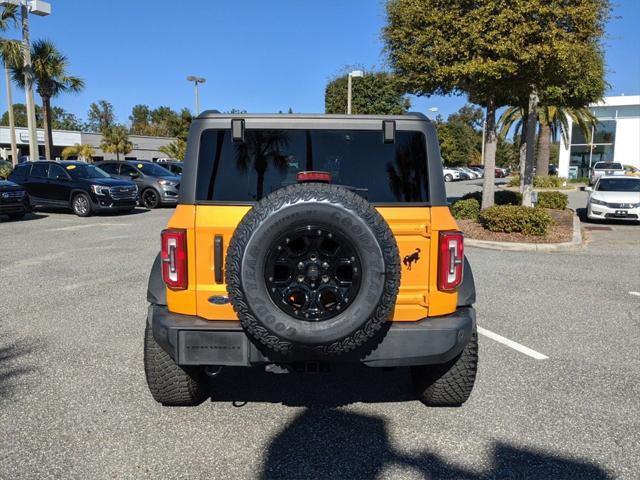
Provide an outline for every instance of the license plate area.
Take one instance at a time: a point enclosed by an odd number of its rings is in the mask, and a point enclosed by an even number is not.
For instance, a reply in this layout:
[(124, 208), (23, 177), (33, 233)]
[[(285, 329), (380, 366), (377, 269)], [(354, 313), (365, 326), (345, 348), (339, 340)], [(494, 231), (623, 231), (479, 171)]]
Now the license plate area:
[(178, 364), (183, 365), (248, 365), (248, 339), (242, 331), (214, 331), (192, 330), (183, 330), (178, 332)]
[(626, 216), (628, 215), (628, 211), (626, 210), (615, 210), (614, 216)]

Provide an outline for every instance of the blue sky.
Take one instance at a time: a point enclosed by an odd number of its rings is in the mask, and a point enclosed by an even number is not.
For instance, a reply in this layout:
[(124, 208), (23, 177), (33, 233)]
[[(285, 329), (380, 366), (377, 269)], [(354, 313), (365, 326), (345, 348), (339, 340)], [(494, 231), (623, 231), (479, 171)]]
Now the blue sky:
[[(31, 37), (52, 39), (71, 60), (70, 72), (85, 79), (87, 88), (81, 94), (61, 96), (53, 102), (84, 119), (90, 102), (105, 98), (114, 104), (119, 122), (126, 122), (132, 106), (141, 102), (151, 106), (168, 105), (175, 109), (185, 107), (194, 108), (193, 87), (184, 79), (189, 73), (206, 77), (208, 82), (201, 88), (201, 107), (228, 110), (232, 108), (245, 109), (250, 112), (275, 112), (292, 107), (295, 112), (323, 112), (324, 88), (329, 79), (348, 65), (385, 66), (380, 33), (384, 20), (384, 0), (378, 0), (204, 0), (187, 2), (160, 0), (50, 0), (54, 12), (47, 18), (31, 16)], [(640, 0), (617, 0), (606, 40), (607, 79), (611, 86), (609, 94), (640, 94)], [(445, 116), (466, 103), (463, 97), (414, 98), (412, 110), (426, 112), (429, 107), (438, 107)], [(16, 91), (16, 101), (24, 101), (22, 91)], [(3, 87), (0, 108), (6, 110)]]

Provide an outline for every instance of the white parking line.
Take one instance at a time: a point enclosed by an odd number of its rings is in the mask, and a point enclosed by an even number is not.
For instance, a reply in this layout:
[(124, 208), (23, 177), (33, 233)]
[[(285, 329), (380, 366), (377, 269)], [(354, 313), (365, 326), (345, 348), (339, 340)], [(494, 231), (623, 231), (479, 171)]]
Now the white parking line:
[(628, 294), (635, 296), (639, 296), (640, 298), (640, 292), (631, 291), (627, 293), (630, 293)]
[(550, 358), (545, 355), (509, 339), (490, 331), (478, 326), (477, 329), (479, 333), (498, 342), (508, 346), (537, 360), (544, 360)]
[(130, 226), (130, 224), (120, 223), (90, 223), (88, 224), (84, 224), (61, 227), (50, 229), (47, 231), (71, 231), (78, 230), (86, 228), (99, 227), (115, 227)]

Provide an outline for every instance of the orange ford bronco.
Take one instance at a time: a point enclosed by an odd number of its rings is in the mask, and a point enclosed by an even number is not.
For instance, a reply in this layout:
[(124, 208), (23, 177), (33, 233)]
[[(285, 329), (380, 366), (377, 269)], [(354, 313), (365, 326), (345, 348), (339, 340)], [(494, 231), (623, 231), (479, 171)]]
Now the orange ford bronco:
[(194, 405), (207, 398), (209, 377), (224, 367), (266, 366), (271, 371), (359, 362), (371, 367), (410, 367), (417, 395), (428, 406), (460, 406), (471, 394), (476, 375), (478, 350), (474, 307), (475, 289), (472, 274), (463, 252), (463, 237), (448, 209), (436, 132), (430, 121), (420, 113), (397, 116), (292, 115), (225, 115), (207, 111), (195, 119), (190, 130), (178, 206), (161, 237), (161, 251), (152, 268), (148, 289), (149, 310), (145, 335), (144, 361), (148, 386), (155, 400), (166, 405)]

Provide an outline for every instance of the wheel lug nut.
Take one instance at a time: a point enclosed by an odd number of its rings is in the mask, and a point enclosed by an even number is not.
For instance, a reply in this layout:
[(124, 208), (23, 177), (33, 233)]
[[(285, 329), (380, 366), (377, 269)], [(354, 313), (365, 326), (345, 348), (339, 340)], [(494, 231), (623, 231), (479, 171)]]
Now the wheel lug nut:
[(298, 278), (298, 282), (302, 282), (304, 281), (304, 277), (303, 275), (299, 275)]
[(325, 283), (327, 283), (329, 281), (329, 277), (327, 275), (323, 275), (322, 277), (322, 281)]
[(317, 231), (318, 235), (322, 235), (322, 231), (320, 230)]
[(351, 257), (350, 259), (353, 263), (355, 261), (355, 257)]
[(304, 267), (304, 266), (303, 262), (299, 262), (298, 265), (298, 267), (301, 271)]
[(329, 264), (327, 262), (323, 262), (322, 266), (324, 269), (328, 269), (329, 268)]

